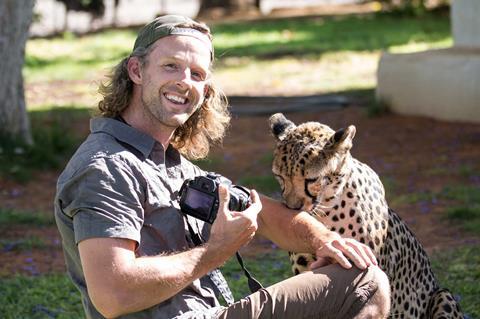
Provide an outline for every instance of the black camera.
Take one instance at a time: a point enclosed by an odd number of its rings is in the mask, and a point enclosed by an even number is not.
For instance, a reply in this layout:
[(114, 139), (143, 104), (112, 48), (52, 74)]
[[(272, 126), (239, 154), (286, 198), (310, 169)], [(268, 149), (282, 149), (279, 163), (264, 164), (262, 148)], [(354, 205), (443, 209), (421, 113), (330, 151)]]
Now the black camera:
[(250, 192), (245, 188), (238, 185), (233, 185), (231, 181), (224, 177), (213, 173), (209, 173), (205, 176), (200, 176), (196, 177), (192, 180), (186, 180), (183, 184), (179, 192), (180, 200), (180, 209), (186, 214), (190, 215), (208, 223), (212, 224), (216, 218), (219, 206), (219, 201), (218, 186), (222, 184), (228, 187), (230, 198), (228, 208), (232, 211), (242, 211), (246, 209), (250, 203)]

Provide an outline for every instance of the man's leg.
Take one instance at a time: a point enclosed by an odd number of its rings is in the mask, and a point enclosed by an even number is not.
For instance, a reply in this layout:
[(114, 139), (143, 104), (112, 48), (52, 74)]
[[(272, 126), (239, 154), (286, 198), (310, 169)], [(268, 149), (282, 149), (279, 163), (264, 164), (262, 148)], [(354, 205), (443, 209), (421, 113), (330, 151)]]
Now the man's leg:
[(253, 318), (283, 318), (287, 319), (316, 318), (384, 318), (388, 315), (390, 299), (388, 279), (384, 273), (377, 267), (369, 267), (365, 272), (354, 267), (350, 270), (344, 269), (340, 265), (334, 264), (295, 276), (250, 295), (223, 310), (218, 317), (222, 319)]

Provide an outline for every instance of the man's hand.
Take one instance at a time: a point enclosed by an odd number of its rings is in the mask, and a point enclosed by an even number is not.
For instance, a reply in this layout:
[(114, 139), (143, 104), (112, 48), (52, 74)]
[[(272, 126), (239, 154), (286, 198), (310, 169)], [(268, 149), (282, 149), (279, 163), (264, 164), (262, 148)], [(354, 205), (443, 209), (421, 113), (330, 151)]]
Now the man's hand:
[(350, 259), (359, 269), (365, 269), (372, 265), (377, 265), (376, 259), (370, 247), (350, 238), (343, 238), (336, 233), (332, 232), (332, 239), (323, 244), (321, 247), (316, 250), (316, 254), (317, 260), (310, 264), (310, 269), (318, 268), (328, 264), (328, 259), (338, 262), (341, 266), (347, 269), (353, 267), (348, 259)]
[(219, 210), (215, 221), (212, 226), (208, 245), (220, 250), (225, 253), (228, 252), (229, 256), (236, 252), (241, 247), (248, 243), (254, 236), (258, 228), (257, 217), (262, 208), (259, 196), (255, 190), (251, 190), (251, 194), (252, 203), (247, 209), (241, 212), (231, 211), (228, 209), (229, 197), (229, 192), (225, 186), (219, 185)]

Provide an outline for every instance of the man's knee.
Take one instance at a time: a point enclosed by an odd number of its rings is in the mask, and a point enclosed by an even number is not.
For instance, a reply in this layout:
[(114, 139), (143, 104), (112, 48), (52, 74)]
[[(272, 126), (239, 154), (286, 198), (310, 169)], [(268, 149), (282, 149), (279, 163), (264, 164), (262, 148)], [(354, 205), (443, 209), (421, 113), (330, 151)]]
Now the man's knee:
[(387, 276), (379, 267), (369, 267), (368, 272), (368, 282), (363, 288), (359, 286), (357, 293), (361, 299), (365, 296), (360, 296), (362, 294), (367, 294), (372, 291), (372, 285), (376, 288), (374, 293), (370, 297), (368, 301), (359, 313), (359, 314), (354, 317), (360, 319), (371, 318), (385, 318), (388, 316), (390, 309), (390, 284)]

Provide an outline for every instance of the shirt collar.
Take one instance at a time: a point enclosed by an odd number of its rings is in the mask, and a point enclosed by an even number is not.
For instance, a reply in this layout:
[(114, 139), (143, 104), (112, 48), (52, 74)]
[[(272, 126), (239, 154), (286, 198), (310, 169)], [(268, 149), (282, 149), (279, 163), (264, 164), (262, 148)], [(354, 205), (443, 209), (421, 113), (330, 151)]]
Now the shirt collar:
[[(116, 139), (133, 147), (143, 154), (144, 158), (148, 158), (152, 155), (154, 162), (164, 162), (165, 158), (163, 150), (163, 146), (152, 137), (121, 121), (112, 118), (100, 117), (90, 119), (90, 129), (92, 133), (104, 132), (112, 136)], [(168, 160), (176, 163), (180, 162), (180, 153), (170, 145), (168, 146), (166, 154), (165, 154)]]

